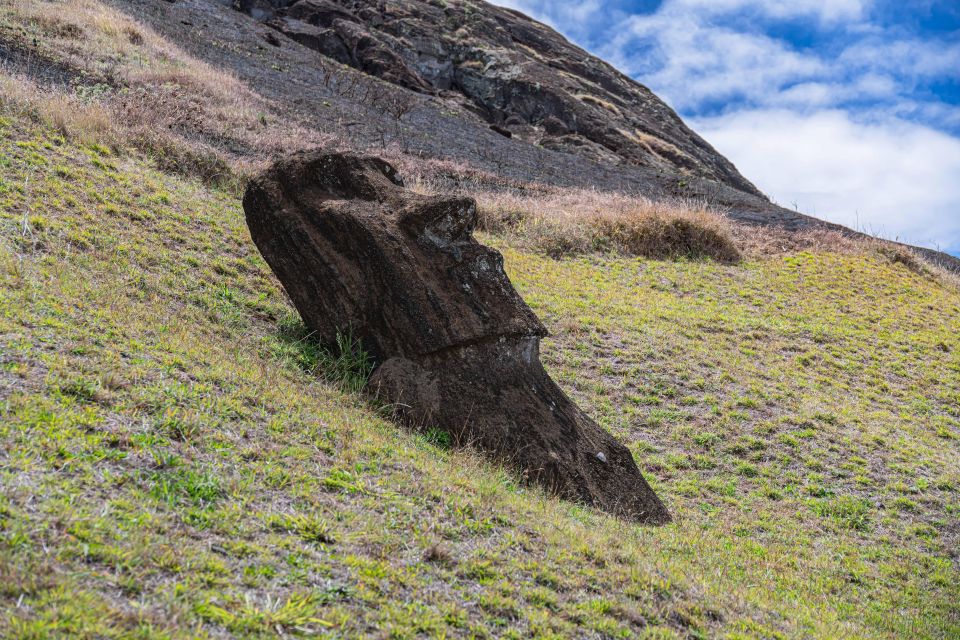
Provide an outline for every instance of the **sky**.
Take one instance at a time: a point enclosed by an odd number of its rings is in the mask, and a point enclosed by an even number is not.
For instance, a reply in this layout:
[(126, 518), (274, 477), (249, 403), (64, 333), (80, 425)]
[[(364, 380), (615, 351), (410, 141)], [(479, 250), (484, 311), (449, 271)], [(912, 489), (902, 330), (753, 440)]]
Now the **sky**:
[(890, 239), (931, 247), (960, 255), (960, 0), (494, 0), (495, 4), (515, 8), (557, 29), (571, 40), (650, 88), (678, 112), (686, 122), (739, 168), (740, 172), (780, 205)]

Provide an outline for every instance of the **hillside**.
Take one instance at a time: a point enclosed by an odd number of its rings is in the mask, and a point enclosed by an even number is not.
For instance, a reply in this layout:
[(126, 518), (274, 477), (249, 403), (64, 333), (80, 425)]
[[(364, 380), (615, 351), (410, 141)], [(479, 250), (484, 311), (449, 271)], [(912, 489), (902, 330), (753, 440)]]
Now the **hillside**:
[[(566, 40), (556, 32), (518, 12), (486, 3), (409, 1), (392, 3), (320, 2), (313, 0), (249, 0), (236, 6), (288, 38), (341, 63), (420, 94), (435, 96), (457, 110), (469, 111), (502, 135), (556, 151), (572, 153), (605, 164), (648, 167), (672, 173), (705, 177), (758, 196), (759, 192), (652, 92)], [(279, 36), (270, 33), (264, 38), (274, 46), (282, 46)]]
[[(278, 95), (222, 70), (232, 47), (209, 47), (210, 65), (163, 36), (160, 16), (215, 7), (199, 1), (115, 3), (158, 12), (142, 22), (93, 0), (60, 4), (16, 2), (0, 4), (0, 171), (0, 636), (16, 638), (379, 637), (942, 638), (960, 635), (960, 287), (955, 276), (892, 244), (859, 239), (834, 229), (756, 228), (700, 202), (570, 188), (562, 179), (527, 182), (519, 174), (381, 148), (417, 191), (465, 191), (479, 200), (483, 242), (502, 251), (509, 278), (550, 332), (541, 353), (549, 372), (584, 410), (627, 446), (675, 520), (662, 528), (637, 526), (532, 489), (472, 450), (451, 449), (438, 433), (402, 430), (360, 392), (368, 369), (353, 346), (338, 358), (313, 341), (249, 236), (240, 201), (245, 176), (285, 149), (345, 142), (308, 120), (291, 121)], [(206, 15), (258, 34), (274, 29), (220, 6)], [(568, 154), (545, 152), (561, 174), (584, 161)], [(644, 167), (618, 168), (606, 175), (644, 176)], [(283, 44), (283, 55), (308, 55)]]
[(677, 521), (663, 528), (636, 527), (541, 495), (464, 451), (448, 451), (386, 422), (359, 398), (315, 376), (318, 356), (248, 237), (236, 195), (167, 175), (94, 144), (76, 144), (9, 112), (3, 119), (2, 211), (4, 251), (2, 299), (3, 590), (6, 636), (37, 637), (56, 635), (180, 637), (298, 633), (432, 635), (570, 634), (665, 637), (729, 633), (730, 637), (943, 637), (957, 633), (960, 352), (960, 292), (950, 285), (874, 253), (801, 252), (728, 265), (597, 256), (556, 260), (485, 237), (503, 250), (511, 278), (554, 334), (544, 348), (547, 365), (579, 403), (631, 448)]

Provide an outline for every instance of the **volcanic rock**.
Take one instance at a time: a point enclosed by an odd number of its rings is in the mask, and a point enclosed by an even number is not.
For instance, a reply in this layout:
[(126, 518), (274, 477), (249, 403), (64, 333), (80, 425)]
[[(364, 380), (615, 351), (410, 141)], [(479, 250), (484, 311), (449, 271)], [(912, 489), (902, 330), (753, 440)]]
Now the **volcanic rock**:
[(392, 406), (398, 419), (417, 428), (444, 430), (457, 445), (474, 445), (513, 467), (527, 479), (566, 499), (576, 500), (643, 523), (666, 523), (671, 517), (642, 476), (629, 451), (573, 404), (545, 371), (539, 359), (539, 341), (547, 331), (511, 285), (498, 252), (478, 243), (471, 235), (476, 221), (475, 203), (469, 198), (419, 195), (406, 190), (394, 167), (380, 159), (319, 151), (300, 152), (278, 162), (250, 183), (242, 203), (254, 242), (287, 291), (307, 325), (323, 343), (334, 344), (339, 332), (350, 332), (377, 363), (367, 389)]
[[(551, 149), (585, 156), (594, 161), (684, 172), (718, 181), (753, 195), (762, 195), (723, 157), (683, 123), (675, 112), (644, 86), (572, 44), (554, 30), (518, 12), (478, 0), (397, 0), (389, 2), (360, 2), (356, 0), (237, 0), (234, 6), (298, 42), (344, 64), (418, 93), (444, 96), (495, 125), (517, 123), (540, 127)], [(556, 135), (571, 137), (558, 143)]]

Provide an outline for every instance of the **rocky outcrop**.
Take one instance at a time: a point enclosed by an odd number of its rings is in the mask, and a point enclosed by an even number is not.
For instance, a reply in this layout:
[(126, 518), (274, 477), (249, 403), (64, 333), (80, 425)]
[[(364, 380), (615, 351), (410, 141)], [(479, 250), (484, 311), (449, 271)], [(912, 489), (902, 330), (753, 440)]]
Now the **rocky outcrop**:
[(392, 166), (378, 159), (315, 151), (295, 154), (279, 162), (249, 184), (243, 203), (253, 240), (286, 289), (308, 327), (324, 342), (333, 345), (339, 332), (349, 330), (378, 363), (368, 386), (405, 422), (416, 427), (446, 430), (455, 444), (476, 446), (515, 468), (528, 479), (565, 498), (581, 501), (618, 515), (649, 524), (669, 521), (666, 509), (643, 478), (629, 451), (575, 406), (546, 373), (539, 359), (539, 343), (545, 329), (514, 289), (504, 271), (501, 254), (478, 243), (471, 235), (477, 216), (472, 199), (416, 195), (405, 188)]
[(640, 166), (715, 180), (755, 196), (760, 194), (729, 162), (683, 123), (674, 111), (643, 86), (575, 46), (553, 30), (517, 12), (476, 0), (400, 0), (388, 2), (365, 2), (354, 0), (238, 0), (237, 6), (292, 39), (342, 63), (411, 90), (440, 97), (474, 113), (512, 136), (548, 149), (581, 155), (599, 163)]

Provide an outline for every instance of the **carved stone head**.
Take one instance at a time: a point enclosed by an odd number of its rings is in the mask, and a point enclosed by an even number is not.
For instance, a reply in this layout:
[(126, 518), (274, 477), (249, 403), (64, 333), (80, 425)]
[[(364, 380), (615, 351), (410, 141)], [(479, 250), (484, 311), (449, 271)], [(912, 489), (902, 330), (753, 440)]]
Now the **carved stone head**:
[(514, 289), (504, 271), (500, 253), (480, 244), (471, 236), (476, 220), (475, 202), (468, 198), (419, 195), (407, 190), (393, 168), (383, 160), (314, 151), (294, 154), (252, 182), (243, 201), (253, 237), (291, 296), (309, 328), (324, 342), (332, 343), (338, 331), (350, 330), (379, 361), (392, 356), (410, 357), (502, 337), (544, 336), (545, 329)]

